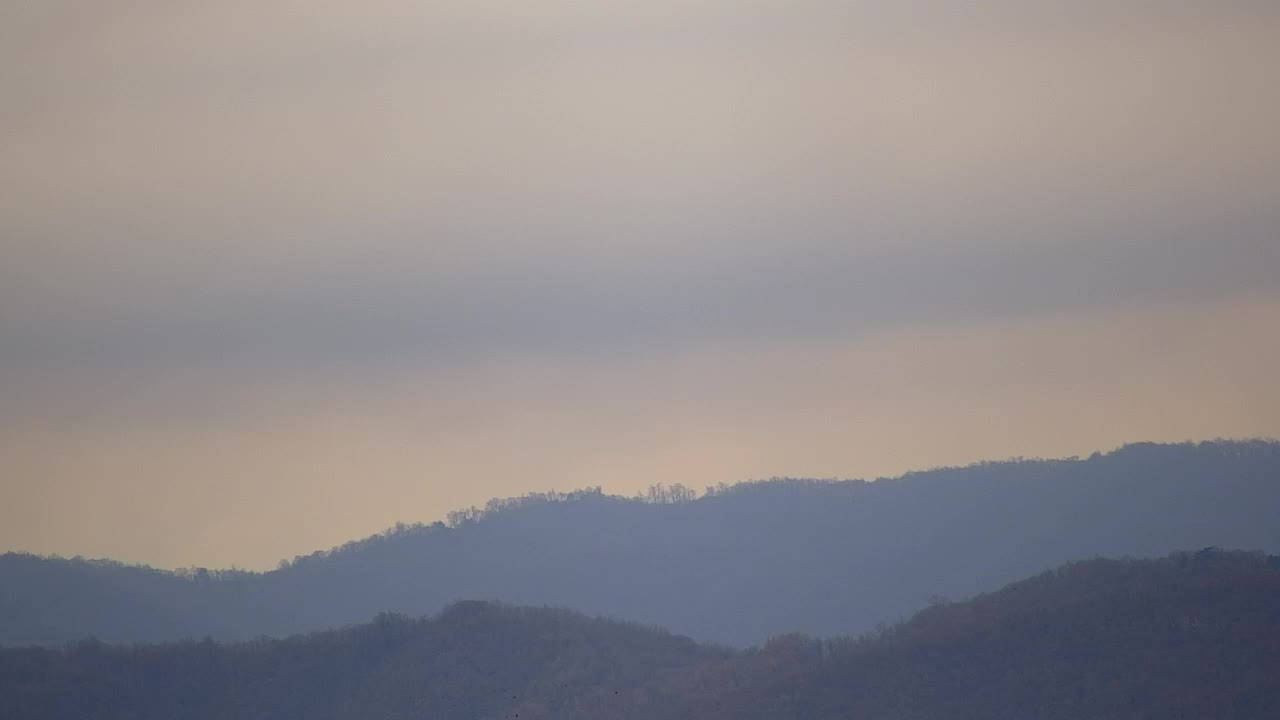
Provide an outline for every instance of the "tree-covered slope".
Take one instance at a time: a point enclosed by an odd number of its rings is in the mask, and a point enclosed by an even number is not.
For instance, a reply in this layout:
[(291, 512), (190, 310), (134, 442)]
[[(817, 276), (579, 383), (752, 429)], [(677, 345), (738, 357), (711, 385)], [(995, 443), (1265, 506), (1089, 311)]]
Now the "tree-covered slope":
[(1280, 718), (1280, 557), (1206, 550), (1153, 561), (1093, 561), (1069, 565), (966, 602), (933, 606), (877, 637), (835, 643), (821, 660), (810, 653), (801, 668), (776, 674), (729, 699), (687, 715), (743, 720), (774, 718), (849, 718), (907, 720), (929, 718), (1148, 719)]
[(488, 510), (455, 514), (447, 524), (407, 526), (330, 551), (301, 557), (270, 573), (166, 573), (99, 562), (0, 555), (0, 645), (55, 644), (94, 635), (105, 641), (150, 641), (210, 635), (219, 640), (278, 636), (359, 622), (385, 610), (417, 616), (437, 611), (456, 599), (486, 598), (522, 604), (559, 606), (658, 624), (703, 640), (745, 645), (791, 630), (823, 635), (857, 633), (910, 614), (935, 596), (966, 597), (1065, 562), (1097, 556), (1155, 557), (1184, 548), (1214, 545), (1280, 553), (1280, 443), (1215, 442), (1177, 445), (1136, 445), (1086, 459), (1011, 461), (923, 472), (872, 482), (770, 481), (719, 488), (695, 500), (680, 492), (655, 493), (651, 500), (625, 499), (590, 491), (493, 503)]
[(736, 652), (701, 645), (663, 631), (560, 611), (468, 602), (453, 605), (437, 617), (421, 620), (385, 615), (366, 625), (299, 637), (223, 645), (211, 641), (128, 647), (82, 642), (60, 650), (33, 648), (0, 650), (0, 716), (34, 720), (261, 719), (360, 720), (423, 718), (562, 720), (749, 720), (754, 718), (900, 720), (919, 718), (1275, 718), (1280, 711), (1280, 557), (1209, 550), (1144, 561), (1097, 560), (1072, 564), (968, 601), (936, 604), (900, 625), (858, 639), (816, 640), (801, 636), (777, 637), (760, 649)]
[(438, 717), (505, 718), (507, 708), (533, 703), (555, 714), (572, 705), (580, 695), (636, 688), (654, 681), (660, 673), (728, 655), (658, 630), (555, 610), (520, 608), (473, 601), (454, 604), (437, 617), (420, 620), (385, 614), (366, 625), (286, 639), (220, 645), (211, 641), (128, 647), (84, 641), (62, 650), (34, 648), (0, 650), (0, 718), (240, 718), (285, 719)]

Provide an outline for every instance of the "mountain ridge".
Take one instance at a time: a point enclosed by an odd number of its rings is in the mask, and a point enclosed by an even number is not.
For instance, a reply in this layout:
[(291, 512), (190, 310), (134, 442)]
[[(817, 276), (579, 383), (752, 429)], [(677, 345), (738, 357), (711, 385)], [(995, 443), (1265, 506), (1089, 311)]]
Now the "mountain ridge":
[(1180, 445), (1136, 444), (1085, 459), (1015, 460), (909, 473), (895, 479), (839, 481), (772, 480), (719, 488), (695, 500), (680, 486), (655, 491), (647, 501), (606, 495), (596, 489), (563, 494), (536, 494), (453, 516), (454, 524), (410, 525), (304, 557), (268, 572), (194, 570), (183, 574), (99, 561), (45, 559), (12, 553), (0, 557), (0, 644), (56, 644), (92, 635), (111, 641), (152, 641), (209, 635), (222, 640), (287, 634), (344, 625), (386, 610), (414, 615), (435, 611), (454, 600), (485, 596), (519, 604), (560, 606), (658, 624), (696, 638), (742, 646), (789, 630), (825, 635), (860, 632), (924, 607), (933, 596), (968, 597), (1055, 564), (1099, 555), (1153, 557), (1182, 548), (1213, 545), (1280, 552), (1280, 532), (1269, 510), (1280, 506), (1280, 442), (1216, 441)]
[(1117, 718), (1269, 718), (1280, 708), (1280, 556), (1208, 549), (1151, 560), (1098, 559), (1069, 563), (963, 602), (936, 602), (908, 620), (859, 637), (821, 639), (791, 634), (742, 651), (706, 645), (656, 627), (553, 608), (531, 608), (477, 600), (454, 603), (429, 618), (379, 614), (372, 622), (299, 636), (222, 644), (207, 640), (130, 647), (83, 641), (61, 648), (0, 648), (0, 716), (39, 720), (187, 717), (193, 720), (291, 718), (335, 720), (434, 716), (534, 720), (749, 720), (784, 717), (800, 720), (846, 717), (892, 720), (938, 717)]

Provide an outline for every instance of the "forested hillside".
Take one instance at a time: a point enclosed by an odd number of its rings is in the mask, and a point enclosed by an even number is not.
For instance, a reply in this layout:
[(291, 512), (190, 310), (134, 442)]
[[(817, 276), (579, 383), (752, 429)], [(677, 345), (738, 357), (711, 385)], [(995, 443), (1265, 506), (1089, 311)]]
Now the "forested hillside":
[(1280, 717), (1280, 557), (1206, 549), (1153, 561), (1098, 560), (1068, 565), (963, 603), (939, 603), (875, 637), (829, 644), (825, 659), (810, 651), (805, 669), (776, 673), (727, 700), (701, 704), (709, 716), (747, 720), (781, 718), (950, 719), (1033, 718), (1041, 720), (1215, 718), (1258, 719)]
[(1275, 718), (1280, 711), (1280, 556), (1207, 550), (1144, 561), (1097, 560), (1064, 566), (967, 602), (935, 604), (905, 623), (856, 639), (819, 640), (801, 636), (779, 636), (762, 647), (737, 652), (706, 646), (654, 629), (548, 609), (530, 609), (478, 602), (457, 603), (435, 618), (418, 620), (383, 614), (370, 624), (300, 637), (225, 645), (209, 641), (134, 647), (82, 642), (60, 650), (33, 648), (0, 650), (0, 717), (29, 720), (186, 719), (358, 720), (421, 717), (545, 720), (748, 720), (753, 718), (903, 720), (918, 718)]
[(710, 489), (699, 497), (682, 487), (655, 489), (648, 498), (625, 499), (590, 491), (495, 502), (487, 509), (454, 513), (447, 524), (404, 525), (374, 537), (291, 561), (268, 573), (197, 571), (170, 573), (106, 562), (54, 559), (12, 554), (0, 557), (0, 645), (57, 644), (93, 635), (107, 643), (210, 637), (225, 640), (284, 635), (362, 622), (383, 610), (417, 616), (438, 611), (456, 599), (491, 599), (526, 605), (551, 605), (657, 624), (698, 639), (744, 646), (790, 630), (822, 635), (858, 633), (909, 615), (936, 597), (965, 598), (1061, 563), (1101, 556), (1157, 557), (1180, 549), (1218, 546), (1280, 553), (1280, 444), (1260, 441), (1131, 446), (1085, 459), (1007, 461), (928, 471), (875, 481), (777, 480)]

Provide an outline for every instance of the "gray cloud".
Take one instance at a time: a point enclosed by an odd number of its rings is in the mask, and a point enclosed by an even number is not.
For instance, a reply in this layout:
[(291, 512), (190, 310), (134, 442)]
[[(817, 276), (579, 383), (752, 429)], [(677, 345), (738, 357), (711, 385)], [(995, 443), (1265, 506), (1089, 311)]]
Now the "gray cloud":
[(373, 2), (356, 6), (228, 3), (198, 8), (142, 1), (104, 7), (65, 0), (6, 6), (0, 125), (0, 341), (1, 384), (29, 389), (59, 368), (110, 377), (192, 367), (229, 374), (464, 362), (503, 352), (595, 353), (696, 342), (766, 343), (1065, 308), (1275, 290), (1280, 220), (1280, 94), (1266, 69), (1279, 64), (1280, 13), (1267, 3), (955, 3), (942, 8), (903, 3), (682, 3), (530, 4)]
[[(1280, 9), (1274, 2), (872, 2), (719, 0), (252, 2), (189, 3), (46, 0), (0, 5), (0, 447), (22, 455), (25, 478), (0, 487), (33, 538), (52, 498), (83, 491), (100, 466), (107, 486), (156, 488), (160, 475), (207, 463), (200, 497), (222, 498), (217, 479), (237, 473), (298, 491), (320, 467), (294, 457), (310, 441), (326, 443), (328, 462), (387, 451), (386, 474), (425, 472), (421, 440), (456, 474), (476, 463), (478, 498), (452, 487), (423, 501), (436, 507), (610, 470), (631, 482), (664, 468), (722, 479), (810, 456), (816, 473), (856, 460), (876, 468), (1057, 447), (1049, 439), (1073, 436), (1072, 446), (1187, 433), (1275, 432), (1267, 395), (1240, 390), (1270, 381), (1261, 359), (1275, 356), (1262, 328), (1280, 293)], [(940, 427), (966, 422), (947, 398), (996, 398), (967, 452)], [(1200, 363), (1178, 334), (1179, 317), (1207, 344), (1219, 326), (1231, 343)], [(1099, 433), (1064, 426), (1056, 415), (1095, 382), (1097, 414), (1067, 414)], [(948, 389), (986, 371), (988, 351), (1026, 377), (985, 377), (976, 389)], [(395, 507), (369, 502), (358, 528), (377, 529)], [(521, 470), (523, 455), (546, 462), (522, 484), (496, 477)], [(404, 387), (431, 412), (383, 407)], [(245, 480), (219, 507), (233, 515), (253, 490)], [(1126, 342), (1157, 317), (1159, 342)], [(934, 353), (933, 364), (897, 371), (912, 353)], [(1114, 370), (1098, 362), (1117, 346), (1130, 348)], [(1143, 378), (1187, 387), (1185, 403)], [(579, 461), (575, 432), (602, 449)], [(856, 457), (846, 449), (855, 435), (875, 436)], [(1000, 429), (1005, 416), (1024, 418), (1025, 432)], [(939, 378), (928, 397), (917, 393), (921, 375)], [(1127, 386), (1151, 413), (1130, 412)], [(925, 413), (936, 430), (910, 436)], [(147, 448), (172, 444), (152, 465)], [(1181, 425), (1167, 418), (1204, 407)]]
[(901, 326), (940, 326), (977, 317), (999, 318), (1064, 309), (1279, 290), (1280, 245), (1268, 233), (1275, 224), (1264, 218), (1234, 218), (1229, 237), (1218, 227), (1187, 222), (1162, 234), (1146, 226), (1094, 240), (1088, 227), (1019, 228), (1041, 236), (1069, 233), (1061, 241), (1008, 248), (924, 246), (853, 253), (836, 243), (785, 242), (753, 249), (681, 254), (662, 263), (569, 256), (495, 257), (489, 266), (439, 274), (428, 267), (392, 263), (329, 272), (323, 277), (282, 277), (275, 286), (244, 289), (218, 287), (124, 289), (125, 307), (84, 307), (50, 324), (38, 324), (15, 312), (0, 358), (13, 370), (58, 368), (148, 374), (170, 366), (237, 373), (328, 369), (361, 372), (409, 364), (447, 366), (502, 352), (625, 353), (652, 346), (721, 343), (732, 346), (844, 337)]

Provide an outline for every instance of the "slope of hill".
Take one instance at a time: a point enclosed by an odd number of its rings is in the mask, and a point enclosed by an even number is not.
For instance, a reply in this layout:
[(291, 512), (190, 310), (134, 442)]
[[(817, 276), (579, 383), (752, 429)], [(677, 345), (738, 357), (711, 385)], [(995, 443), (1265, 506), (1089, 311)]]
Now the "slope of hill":
[(858, 633), (924, 607), (932, 596), (967, 597), (1067, 561), (1099, 556), (1155, 557), (1186, 547), (1222, 546), (1280, 552), (1280, 443), (1256, 441), (1169, 445), (1139, 444), (1084, 459), (1002, 462), (921, 472), (874, 482), (770, 481), (717, 489), (696, 500), (675, 492), (644, 502), (589, 491), (495, 503), (488, 512), (456, 513), (449, 524), (405, 526), (378, 536), (296, 560), (275, 571), (177, 574), (106, 563), (8, 555), (0, 557), (0, 645), (58, 644), (91, 635), (112, 643), (212, 636), (220, 640), (275, 636), (345, 625), (387, 611), (416, 615), (434, 612), (457, 599), (490, 598), (519, 604), (559, 606), (657, 624), (702, 640), (744, 645), (790, 630), (824, 635)]
[(596, 620), (559, 610), (519, 608), (473, 601), (454, 604), (436, 618), (417, 620), (383, 614), (368, 625), (281, 640), (262, 640), (223, 646), (210, 641), (123, 648), (86, 640), (61, 651), (36, 648), (0, 650), (0, 718), (287, 718), (504, 717), (506, 708), (532, 703), (557, 716), (589, 693), (618, 692), (655, 682), (661, 673), (728, 656), (728, 652), (704, 647), (662, 631), (614, 621)]
[(0, 650), (0, 716), (38, 720), (133, 718), (301, 718), (316, 719), (440, 717), (541, 720), (633, 720), (852, 717), (891, 720), (918, 718), (1274, 718), (1280, 711), (1280, 557), (1206, 550), (1147, 561), (1097, 560), (1069, 565), (963, 603), (937, 603), (904, 623), (867, 637), (823, 642), (800, 636), (778, 637), (760, 649), (737, 652), (703, 646), (660, 630), (557, 611), (465, 601), (426, 621), (385, 615), (366, 625), (300, 637), (225, 645), (205, 641), (129, 648), (83, 642), (59, 651), (39, 648)]
[(934, 605), (877, 637), (835, 644), (824, 659), (810, 658), (805, 668), (777, 674), (729, 699), (704, 708), (712, 716), (744, 720), (772, 718), (997, 718), (1267, 718), (1280, 717), (1280, 557), (1206, 550), (1153, 561), (1094, 561), (1072, 564), (963, 603)]

